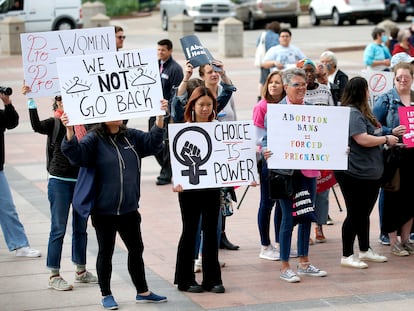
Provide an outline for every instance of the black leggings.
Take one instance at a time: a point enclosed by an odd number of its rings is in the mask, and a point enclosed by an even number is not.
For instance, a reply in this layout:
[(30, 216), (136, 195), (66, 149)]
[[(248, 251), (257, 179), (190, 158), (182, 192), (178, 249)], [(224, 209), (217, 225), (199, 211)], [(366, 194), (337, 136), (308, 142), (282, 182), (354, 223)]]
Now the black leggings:
[(359, 247), (359, 251), (367, 251), (370, 246), (369, 243), (370, 219), (369, 218), (378, 196), (380, 183), (378, 180), (369, 180), (356, 178), (342, 172), (335, 172), (335, 177), (339, 184), (344, 197), (347, 211), (347, 214), (342, 227), (342, 238), (343, 256), (348, 257), (354, 253), (353, 249), (355, 238), (358, 237)]
[(96, 265), (97, 273), (102, 296), (112, 295), (110, 284), (112, 269), (112, 258), (115, 245), (116, 233), (118, 232), (124, 243), (128, 251), (128, 269), (129, 273), (138, 293), (142, 293), (148, 290), (147, 284), (145, 276), (144, 264), (142, 256), (144, 248), (140, 229), (141, 217), (137, 210), (123, 215), (92, 215), (92, 223), (95, 228), (99, 248)]

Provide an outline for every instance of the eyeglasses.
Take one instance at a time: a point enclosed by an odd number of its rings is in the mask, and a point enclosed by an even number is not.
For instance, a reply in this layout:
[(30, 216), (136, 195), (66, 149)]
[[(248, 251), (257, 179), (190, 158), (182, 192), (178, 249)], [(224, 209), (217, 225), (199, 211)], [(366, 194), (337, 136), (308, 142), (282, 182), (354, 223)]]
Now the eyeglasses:
[(409, 81), (411, 78), (410, 76), (400, 75), (402, 76), (398, 76), (395, 78), (397, 82), (405, 81)]
[(290, 86), (297, 89), (300, 88), (306, 88), (306, 83), (290, 83), (292, 84), (287, 84)]
[(121, 35), (115, 37), (119, 39), (125, 40), (126, 36), (124, 34), (123, 36)]
[(60, 96), (55, 96), (55, 100), (58, 101), (62, 101), (62, 97)]

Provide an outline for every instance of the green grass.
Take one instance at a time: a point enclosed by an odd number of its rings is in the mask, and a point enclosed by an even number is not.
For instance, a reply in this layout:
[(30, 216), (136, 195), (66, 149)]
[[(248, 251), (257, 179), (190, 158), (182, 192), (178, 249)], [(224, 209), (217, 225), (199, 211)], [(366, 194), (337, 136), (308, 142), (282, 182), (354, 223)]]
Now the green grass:
[[(104, 3), (106, 7), (106, 15), (111, 17), (114, 16), (130, 15), (132, 12), (136, 12), (140, 10), (144, 10), (148, 8), (153, 8), (160, 0), (100, 0), (100, 2)], [(83, 3), (87, 2), (87, 0), (82, 0), (82, 4)], [(90, 2), (96, 2), (94, 1), (89, 1)]]

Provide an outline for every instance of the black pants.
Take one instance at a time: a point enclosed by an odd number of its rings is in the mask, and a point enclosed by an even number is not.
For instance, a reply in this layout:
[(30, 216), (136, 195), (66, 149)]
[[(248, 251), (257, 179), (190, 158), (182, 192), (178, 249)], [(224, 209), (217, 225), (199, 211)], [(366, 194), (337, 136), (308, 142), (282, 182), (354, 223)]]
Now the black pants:
[(203, 281), (202, 285), (207, 291), (216, 285), (222, 284), (221, 276), (221, 272), (218, 260), (218, 246), (217, 235), (218, 217), (220, 206), (220, 189), (205, 189), (203, 190), (190, 190), (179, 193), (179, 199), (182, 221), (182, 232), (178, 246), (176, 267), (174, 284), (184, 288), (194, 284), (195, 283), (194, 264), (194, 260), (196, 236), (200, 215), (202, 215), (203, 245), (202, 264)]
[(124, 243), (128, 251), (128, 270), (133, 283), (136, 287), (137, 293), (142, 293), (148, 290), (147, 284), (145, 276), (144, 264), (142, 256), (144, 248), (140, 229), (141, 217), (138, 211), (121, 215), (92, 215), (92, 223), (95, 229), (99, 248), (96, 265), (97, 273), (102, 296), (111, 295), (111, 289), (110, 284), (112, 269), (112, 260), (115, 244), (116, 233), (118, 232)]
[(341, 172), (335, 172), (335, 177), (339, 184), (344, 197), (347, 211), (347, 214), (342, 227), (342, 238), (343, 256), (347, 257), (355, 253), (353, 250), (355, 238), (358, 237), (359, 247), (359, 251), (367, 251), (369, 247), (370, 215), (373, 209), (378, 196), (380, 183), (379, 180), (372, 180), (360, 179)]
[[(158, 178), (159, 179), (163, 180), (170, 181), (172, 177), (172, 171), (170, 159), (169, 145), (168, 134), (168, 128), (169, 118), (164, 118), (164, 127), (166, 130), (164, 140), (163, 149), (155, 155), (155, 157), (158, 163), (161, 167), (160, 174)], [(151, 117), (149, 120), (149, 131), (153, 126), (154, 124), (156, 119), (155, 117)]]

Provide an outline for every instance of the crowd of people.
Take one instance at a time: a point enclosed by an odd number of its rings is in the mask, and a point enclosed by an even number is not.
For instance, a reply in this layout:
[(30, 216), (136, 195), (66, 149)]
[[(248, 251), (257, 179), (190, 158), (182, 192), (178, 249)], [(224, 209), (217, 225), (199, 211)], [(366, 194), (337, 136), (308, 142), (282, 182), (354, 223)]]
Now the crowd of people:
[[(390, 51), (390, 39), (383, 28), (375, 27), (372, 32), (372, 42), (367, 45), (362, 60), (367, 69), (394, 72), (393, 89), (379, 96), (371, 106), (367, 80), (358, 76), (350, 79), (338, 66), (337, 54), (325, 50), (318, 60), (308, 59), (300, 49), (291, 43), (292, 31), (271, 22), (259, 39), (266, 41), (266, 50), (260, 70), (259, 99), (252, 109), (257, 148), (257, 161), (260, 180), (260, 200), (257, 204), (257, 217), (259, 258), (280, 262), (280, 279), (290, 283), (300, 282), (302, 277), (324, 277), (329, 274), (310, 261), (310, 244), (327, 242), (322, 226), (329, 224), (329, 188), (317, 192), (317, 184), (323, 172), (318, 169), (286, 169), (282, 174), (290, 176), (296, 192), (307, 191), (316, 213), (315, 238), (311, 236), (313, 220), (309, 219), (297, 224), (297, 246), (292, 247), (292, 235), (296, 224), (291, 211), (295, 204), (293, 196), (271, 199), (269, 184), (270, 169), (267, 162), (274, 154), (268, 147), (268, 105), (344, 106), (350, 108), (348, 143), (348, 169), (333, 172), (346, 204), (346, 217), (342, 225), (342, 253), (338, 263), (342, 266), (360, 269), (369, 267), (365, 261), (386, 262), (388, 258), (377, 253), (370, 244), (370, 215), (378, 198), (381, 231), (380, 242), (390, 246), (391, 253), (398, 257), (414, 254), (413, 227), (414, 210), (404, 203), (409, 201), (412, 149), (403, 147), (402, 138), (409, 130), (399, 120), (398, 107), (409, 107), (414, 101), (414, 93), (411, 89), (414, 77), (414, 52), (411, 29), (393, 29), (394, 42)], [(221, 122), (237, 120), (237, 105), (233, 96), (236, 88), (226, 73), (223, 62), (215, 61), (198, 67), (198, 78), (193, 77), (194, 66), (188, 61), (182, 66), (172, 58), (173, 44), (168, 38), (157, 42), (157, 55), (163, 95), (160, 105), (167, 114), (150, 118), (147, 132), (129, 128), (125, 119), (96, 124), (92, 127), (72, 126), (64, 110), (61, 96), (55, 96), (53, 103), (53, 116), (40, 121), (35, 101), (30, 97), (27, 104), (33, 131), (48, 136), (48, 197), (50, 204), (51, 224), (48, 244), (46, 266), (50, 270), (49, 287), (63, 292), (74, 288), (59, 274), (64, 235), (81, 168), (93, 169), (93, 207), (90, 214), (99, 248), (96, 265), (97, 277), (86, 269), (87, 219), (72, 209), (72, 261), (76, 267), (75, 278), (77, 282), (99, 284), (104, 308), (114, 310), (118, 305), (111, 291), (112, 258), (117, 232), (125, 243), (128, 253), (128, 270), (136, 290), (135, 302), (166, 302), (167, 297), (153, 293), (147, 285), (143, 258), (144, 244), (141, 234), (141, 216), (139, 212), (141, 158), (154, 155), (161, 168), (155, 184), (159, 186), (171, 184), (173, 178), (169, 150), (168, 123)], [(241, 247), (229, 241), (226, 234), (226, 216), (224, 203), (229, 197), (236, 202), (234, 188), (213, 188), (186, 190), (179, 184), (173, 186), (181, 214), (182, 232), (178, 242), (174, 282), (178, 290), (193, 293), (210, 292), (220, 294), (225, 292), (221, 269), (225, 264), (219, 260), (219, 248), (236, 251)], [(19, 220), (3, 170), (4, 158), (4, 131), (18, 126), (18, 116), (8, 95), (0, 93), (4, 106), (0, 113), (1, 146), (0, 195), (0, 222), (8, 248), (18, 256), (41, 257), (40, 251), (30, 248), (23, 226)], [(396, 192), (381, 187), (384, 168), (383, 149), (399, 149), (400, 187)], [(117, 50), (122, 49), (126, 37), (121, 27), (115, 27)], [(195, 272), (202, 272), (202, 284), (196, 282)], [(291, 257), (298, 257), (296, 270), (291, 264)], [(355, 255), (354, 240), (358, 239), (359, 253)], [(30, 93), (30, 87), (23, 85), (22, 94)], [(274, 229), (274, 238), (270, 235), (272, 225)]]

